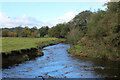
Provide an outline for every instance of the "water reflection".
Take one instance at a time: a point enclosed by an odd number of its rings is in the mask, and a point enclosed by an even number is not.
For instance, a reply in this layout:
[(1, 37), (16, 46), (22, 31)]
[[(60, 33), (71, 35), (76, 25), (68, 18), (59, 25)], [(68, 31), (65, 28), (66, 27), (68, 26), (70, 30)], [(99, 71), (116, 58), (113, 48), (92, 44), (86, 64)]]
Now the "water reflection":
[(118, 61), (112, 61), (99, 59), (85, 58), (81, 58), (77, 56), (74, 56), (75, 58), (80, 59), (83, 61), (91, 61), (92, 63), (91, 62), (92, 65), (90, 66), (94, 68), (92, 70), (92, 68), (89, 70), (94, 71), (95, 71), (95, 72), (103, 77), (113, 77), (111, 78), (116, 77), (120, 77), (120, 62)]

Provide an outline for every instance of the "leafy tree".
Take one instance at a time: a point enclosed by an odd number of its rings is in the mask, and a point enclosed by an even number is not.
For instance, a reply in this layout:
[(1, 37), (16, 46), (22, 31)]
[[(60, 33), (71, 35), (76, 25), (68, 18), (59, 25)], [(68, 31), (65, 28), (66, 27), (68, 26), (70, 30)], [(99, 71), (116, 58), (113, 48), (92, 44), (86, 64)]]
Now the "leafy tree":
[(70, 30), (69, 28), (69, 24), (65, 24), (65, 22), (63, 25), (60, 33), (61, 37), (66, 38), (67, 35)]
[(29, 26), (25, 26), (24, 31), (24, 37), (26, 37), (30, 36), (31, 33), (29, 28), (27, 27)]
[(33, 32), (31, 32), (31, 36), (34, 37), (38, 37), (38, 33), (37, 30)]
[(60, 33), (62, 28), (62, 24), (57, 24), (57, 25), (49, 29), (48, 34), (50, 37), (55, 37), (60, 38), (61, 37)]
[(108, 11), (114, 12), (118, 12), (117, 11), (120, 7), (120, 1), (118, 2), (109, 2), (106, 4), (108, 9)]
[(3, 29), (2, 32), (2, 37), (8, 37), (8, 34), (9, 30), (7, 29)]
[(33, 32), (37, 31), (37, 27), (35, 26), (29, 30), (31, 30), (31, 32)]
[(71, 30), (67, 36), (68, 41), (72, 44), (76, 45), (77, 43), (80, 39), (80, 32), (78, 28), (75, 28)]
[(15, 28), (16, 35), (17, 37), (21, 37), (23, 32), (23, 28), (20, 26), (19, 26)]
[(43, 37), (48, 34), (49, 27), (47, 26), (43, 26), (45, 27), (41, 27), (39, 31), (40, 33), (40, 37)]
[(8, 33), (8, 37), (16, 37), (17, 36), (16, 32), (13, 32), (9, 31)]

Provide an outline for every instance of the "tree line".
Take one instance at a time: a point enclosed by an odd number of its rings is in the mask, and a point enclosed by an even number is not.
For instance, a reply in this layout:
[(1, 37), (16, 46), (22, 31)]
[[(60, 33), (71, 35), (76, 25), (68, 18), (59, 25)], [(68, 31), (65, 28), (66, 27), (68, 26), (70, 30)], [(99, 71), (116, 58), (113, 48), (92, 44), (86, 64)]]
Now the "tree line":
[(48, 34), (49, 27), (48, 26), (44, 26), (39, 29), (38, 30), (36, 26), (32, 27), (34, 28), (28, 28), (30, 27), (26, 26), (24, 28), (20, 26), (13, 28), (2, 28), (2, 37), (43, 37)]
[(39, 29), (38, 30), (36, 26), (32, 27), (34, 28), (30, 28), (27, 26), (23, 27), (19, 26), (14, 28), (2, 28), (2, 37), (53, 37), (62, 38), (66, 38), (67, 33), (70, 31), (69, 28), (69, 23), (64, 23), (62, 24), (57, 24), (57, 25), (52, 27), (52, 28), (47, 27), (49, 26), (44, 26)]

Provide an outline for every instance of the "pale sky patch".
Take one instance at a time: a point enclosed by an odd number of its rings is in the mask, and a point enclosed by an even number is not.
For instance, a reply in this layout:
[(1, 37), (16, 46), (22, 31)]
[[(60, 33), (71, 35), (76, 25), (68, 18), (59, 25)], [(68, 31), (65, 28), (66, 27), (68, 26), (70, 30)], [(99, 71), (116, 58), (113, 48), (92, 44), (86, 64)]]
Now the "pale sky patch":
[(19, 25), (32, 27), (35, 26), (39, 26), (37, 27), (43, 26), (40, 24), (44, 24), (43, 23), (37, 20), (33, 17), (28, 17), (25, 15), (19, 17), (13, 18), (9, 17), (3, 13), (1, 11), (0, 14), (0, 22), (1, 20), (0, 25), (0, 29), (1, 27), (5, 27), (9, 28), (19, 26)]
[(62, 16), (58, 17), (57, 18), (53, 20), (48, 22), (50, 25), (50, 27), (55, 26), (57, 24), (61, 23), (68, 22), (74, 18), (76, 14), (77, 16), (77, 13), (73, 12), (68, 12), (66, 13)]
[(64, 16), (57, 17), (57, 18), (50, 21), (40, 21), (31, 16), (31, 17), (26, 16), (28, 15), (24, 15), (19, 17), (13, 18), (9, 17), (4, 13), (0, 12), (0, 22), (1, 20), (0, 24), (0, 28), (2, 28), (3, 26), (3, 28), (7, 27), (8, 28), (15, 27), (20, 25), (24, 27), (25, 26), (29, 26), (30, 28), (34, 26), (37, 26), (39, 28), (43, 26), (47, 26), (51, 27), (56, 25), (57, 24), (67, 22), (71, 20), (75, 17), (76, 13), (74, 12), (68, 12), (63, 15)]

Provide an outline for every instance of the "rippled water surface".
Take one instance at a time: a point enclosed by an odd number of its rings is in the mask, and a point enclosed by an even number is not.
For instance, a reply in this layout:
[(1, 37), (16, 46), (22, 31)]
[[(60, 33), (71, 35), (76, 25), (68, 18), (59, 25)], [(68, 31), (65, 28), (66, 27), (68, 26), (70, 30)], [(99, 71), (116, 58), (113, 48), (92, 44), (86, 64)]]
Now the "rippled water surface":
[(13, 66), (8, 69), (3, 69), (3, 73), (2, 77), (5, 78), (36, 78), (41, 76), (46, 77), (64, 78), (91, 78), (108, 77), (120, 77), (120, 72), (119, 62), (115, 62), (99, 60), (93, 59), (94, 60), (82, 58), (73, 56), (69, 54), (68, 54), (66, 50), (70, 48), (70, 45), (68, 44), (59, 44), (55, 45), (46, 47), (43, 49), (44, 55), (45, 56), (39, 57), (34, 60), (27, 61), (23, 63), (18, 65), (19, 66)]

